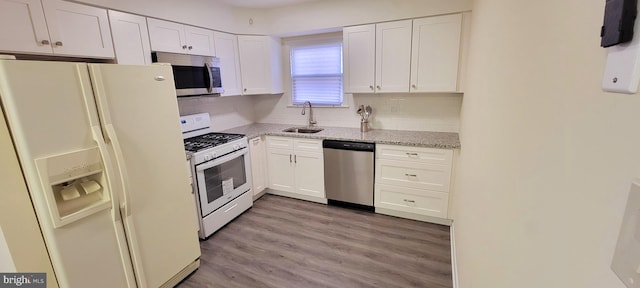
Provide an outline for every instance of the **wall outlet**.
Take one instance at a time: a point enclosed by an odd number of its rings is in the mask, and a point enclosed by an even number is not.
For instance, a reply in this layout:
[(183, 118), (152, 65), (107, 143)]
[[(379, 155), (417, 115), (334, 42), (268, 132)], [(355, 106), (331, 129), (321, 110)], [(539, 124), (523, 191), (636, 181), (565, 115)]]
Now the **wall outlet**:
[(624, 215), (613, 258), (611, 268), (627, 287), (632, 288), (636, 288), (640, 287), (640, 179), (634, 179), (631, 186)]

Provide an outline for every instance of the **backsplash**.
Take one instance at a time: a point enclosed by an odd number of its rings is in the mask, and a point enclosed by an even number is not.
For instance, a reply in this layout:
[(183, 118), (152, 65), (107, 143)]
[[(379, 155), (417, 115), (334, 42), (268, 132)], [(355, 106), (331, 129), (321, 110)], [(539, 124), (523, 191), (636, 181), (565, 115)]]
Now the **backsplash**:
[[(370, 120), (370, 128), (377, 129), (451, 132), (459, 132), (459, 115), (463, 94), (359, 94), (355, 95), (345, 94), (346, 104), (350, 107), (328, 108), (314, 108), (313, 113), (318, 126), (349, 127), (360, 128), (360, 117), (356, 112), (359, 105), (369, 105), (374, 109)], [(289, 94), (285, 93), (281, 95), (267, 95), (220, 97), (186, 97), (178, 98), (180, 115), (200, 113), (210, 113), (212, 121), (212, 126), (215, 131), (220, 131), (257, 122), (306, 126), (308, 115), (301, 115), (301, 107), (289, 107)]]
[(216, 97), (210, 97), (184, 97), (178, 98), (179, 110), (180, 115), (184, 115), (200, 113), (209, 113), (211, 117), (213, 131), (220, 131), (236, 127), (250, 124), (255, 122), (254, 117), (253, 101), (252, 97), (244, 96)]
[[(370, 105), (374, 109), (370, 121), (370, 128), (379, 129), (455, 132), (459, 132), (459, 115), (463, 94), (360, 94), (354, 95), (346, 94), (344, 98), (349, 108), (314, 108), (314, 117), (319, 126), (352, 127), (360, 128), (360, 117), (356, 112), (359, 105)], [(298, 125), (307, 125), (307, 115), (300, 115), (301, 108), (289, 106), (289, 94), (285, 93), (281, 95), (267, 95), (255, 96), (254, 106), (256, 122)]]

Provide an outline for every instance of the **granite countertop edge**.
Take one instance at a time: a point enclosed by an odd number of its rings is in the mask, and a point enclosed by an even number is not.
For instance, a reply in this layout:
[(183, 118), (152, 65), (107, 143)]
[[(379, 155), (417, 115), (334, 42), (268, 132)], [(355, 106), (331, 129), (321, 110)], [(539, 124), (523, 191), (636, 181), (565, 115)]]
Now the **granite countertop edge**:
[(380, 144), (398, 145), (445, 149), (460, 149), (461, 146), (458, 133), (448, 132), (414, 131), (374, 129), (367, 132), (360, 132), (360, 128), (330, 127), (318, 126), (324, 129), (320, 132), (311, 134), (283, 132), (281, 131), (290, 127), (304, 127), (300, 125), (274, 124), (264, 123), (256, 123), (233, 128), (219, 132), (229, 133), (244, 134), (249, 139), (265, 135), (268, 136), (278, 136), (302, 138), (366, 142)]

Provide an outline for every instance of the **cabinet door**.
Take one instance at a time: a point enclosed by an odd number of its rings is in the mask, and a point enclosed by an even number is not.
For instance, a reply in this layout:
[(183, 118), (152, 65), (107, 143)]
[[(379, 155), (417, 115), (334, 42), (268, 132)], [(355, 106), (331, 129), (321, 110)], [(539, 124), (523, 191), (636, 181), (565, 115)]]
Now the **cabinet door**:
[(324, 179), (324, 162), (322, 153), (315, 153), (296, 151), (294, 156), (296, 193), (322, 198), (325, 198)]
[(374, 93), (374, 89), (375, 53), (375, 24), (350, 27), (343, 28), (343, 73), (344, 89), (345, 93)]
[(187, 46), (187, 54), (210, 56), (215, 56), (214, 36), (214, 32), (211, 30), (195, 27), (189, 26), (185, 26), (185, 35)]
[(110, 21), (116, 57), (118, 64), (143, 65), (147, 65), (151, 64), (151, 51), (146, 19), (145, 17), (109, 10), (108, 13)]
[(0, 50), (11, 52), (34, 53), (52, 53), (52, 48), (48, 32), (44, 12), (40, 0), (0, 0)]
[(413, 20), (413, 33), (411, 75), (411, 92), (457, 92), (457, 87), (462, 18), (461, 14), (449, 15), (425, 18)]
[(274, 149), (267, 149), (268, 159), (268, 166), (269, 188), (289, 192), (295, 192), (294, 183), (294, 173), (293, 152), (292, 150)]
[(104, 9), (58, 0), (43, 1), (43, 3), (51, 41), (53, 45), (53, 53), (58, 55), (73, 56), (80, 56), (102, 58), (114, 58), (114, 52), (113, 46), (107, 13), (108, 12)]
[(399, 21), (384, 23), (376, 25), (376, 64), (375, 70), (376, 84), (375, 89), (376, 93), (409, 92), (409, 83), (410, 77), (412, 20)]
[(215, 52), (216, 56), (220, 58), (221, 66), (222, 86), (225, 92), (220, 95), (222, 96), (233, 96), (242, 94), (242, 86), (239, 54), (238, 49), (238, 39), (236, 35), (219, 32), (214, 32)]
[(147, 18), (147, 20), (152, 51), (159, 51), (177, 53), (185, 54), (187, 47), (185, 35), (184, 25), (172, 22), (165, 21), (151, 18)]
[(254, 195), (256, 195), (263, 191), (266, 187), (266, 178), (265, 171), (266, 173), (265, 164), (266, 166), (265, 144), (259, 136), (250, 140), (251, 169), (252, 173), (252, 188)]
[(243, 90), (243, 94), (247, 95), (264, 94), (269, 94), (270, 71), (270, 59), (268, 38), (265, 36), (253, 36), (239, 35), (238, 39), (240, 60), (242, 80)]

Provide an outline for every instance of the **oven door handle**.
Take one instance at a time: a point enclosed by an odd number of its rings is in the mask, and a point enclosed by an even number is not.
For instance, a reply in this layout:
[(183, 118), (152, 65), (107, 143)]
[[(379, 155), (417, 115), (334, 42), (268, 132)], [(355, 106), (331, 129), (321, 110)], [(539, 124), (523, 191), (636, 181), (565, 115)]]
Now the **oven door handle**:
[(226, 155), (222, 157), (206, 162), (199, 164), (196, 165), (196, 172), (201, 172), (208, 169), (216, 166), (241, 156), (245, 155), (248, 151), (246, 147), (242, 148), (242, 149)]
[(205, 68), (208, 78), (208, 85), (206, 85), (206, 90), (207, 88), (208, 93), (213, 93), (213, 82), (212, 67), (211, 63), (207, 62), (206, 64), (205, 62)]

